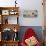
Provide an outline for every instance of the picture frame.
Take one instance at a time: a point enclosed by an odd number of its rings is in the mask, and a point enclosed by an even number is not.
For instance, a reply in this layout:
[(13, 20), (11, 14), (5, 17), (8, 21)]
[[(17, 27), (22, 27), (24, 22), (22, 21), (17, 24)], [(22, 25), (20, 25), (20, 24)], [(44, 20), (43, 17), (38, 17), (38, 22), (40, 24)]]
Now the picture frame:
[(2, 15), (9, 15), (9, 10), (2, 10)]
[(10, 10), (9, 13), (11, 15), (16, 15), (17, 13), (17, 11), (15, 10)]
[(33, 17), (37, 17), (38, 15), (38, 11), (36, 10), (24, 10), (23, 15), (23, 17), (29, 17), (27, 18)]

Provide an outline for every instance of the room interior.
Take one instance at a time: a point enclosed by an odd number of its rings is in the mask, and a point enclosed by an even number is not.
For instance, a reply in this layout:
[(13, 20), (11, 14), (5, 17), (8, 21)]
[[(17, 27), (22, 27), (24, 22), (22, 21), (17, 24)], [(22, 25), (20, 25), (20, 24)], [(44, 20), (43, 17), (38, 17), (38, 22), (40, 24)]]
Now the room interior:
[(23, 37), (25, 33), (28, 28), (32, 28), (37, 35), (38, 39), (41, 44), (41, 46), (46, 46), (46, 32), (45, 34), (46, 28), (46, 15), (45, 17), (46, 13), (46, 0), (8, 0), (10, 1), (6, 0), (0, 0), (0, 46), (23, 46), (21, 44)]

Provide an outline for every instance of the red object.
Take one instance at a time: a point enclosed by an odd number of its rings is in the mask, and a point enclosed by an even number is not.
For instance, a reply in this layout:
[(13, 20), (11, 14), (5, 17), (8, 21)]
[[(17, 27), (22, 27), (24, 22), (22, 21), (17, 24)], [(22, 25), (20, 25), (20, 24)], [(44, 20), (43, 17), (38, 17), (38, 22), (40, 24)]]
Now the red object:
[[(28, 28), (30, 29), (26, 29), (28, 30), (26, 31), (21, 43), (22, 46), (26, 46), (25, 39), (29, 39), (28, 38), (33, 36), (36, 37), (37, 37), (37, 36), (33, 29), (32, 28)], [(41, 46), (39, 42), (34, 46)]]

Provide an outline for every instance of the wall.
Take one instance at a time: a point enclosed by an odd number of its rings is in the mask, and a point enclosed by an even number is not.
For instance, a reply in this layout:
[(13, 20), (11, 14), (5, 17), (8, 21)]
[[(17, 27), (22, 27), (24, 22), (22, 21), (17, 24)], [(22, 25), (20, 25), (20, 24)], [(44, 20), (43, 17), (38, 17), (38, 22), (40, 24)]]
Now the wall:
[[(18, 5), (16, 5), (20, 7), (19, 11), (20, 11), (19, 24), (22, 26), (43, 26), (43, 9), (42, 2), (44, 1), (40, 0), (17, 0)], [(36, 18), (24, 18), (23, 15), (23, 11), (26, 10), (38, 10), (38, 17)], [(15, 5), (14, 1), (16, 0), (8, 0), (10, 1), (6, 0), (0, 0), (0, 6), (4, 7), (5, 5), (5, 7), (8, 6), (9, 7), (10, 6), (14, 6)]]
[[(22, 12), (21, 14), (22, 18), (21, 16), (19, 20), (20, 20), (19, 24), (20, 22), (20, 25), (25, 26), (42, 26), (43, 24), (43, 11), (42, 0), (24, 0), (26, 1), (22, 2), (21, 6), (23, 7), (19, 8), (23, 10), (21, 10)], [(23, 15), (24, 8), (26, 10), (38, 10), (38, 17), (36, 18), (24, 18)]]

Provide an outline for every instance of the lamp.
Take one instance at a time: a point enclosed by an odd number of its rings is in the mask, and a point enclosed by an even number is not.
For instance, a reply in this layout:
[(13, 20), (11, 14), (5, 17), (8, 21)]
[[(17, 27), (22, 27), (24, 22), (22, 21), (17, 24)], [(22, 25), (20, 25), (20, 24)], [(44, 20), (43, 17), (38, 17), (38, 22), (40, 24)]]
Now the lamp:
[(15, 0), (15, 8), (17, 3), (16, 1), (18, 0)]

